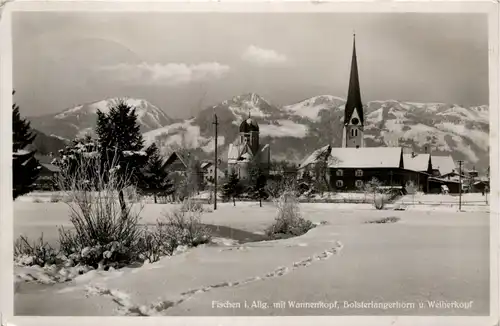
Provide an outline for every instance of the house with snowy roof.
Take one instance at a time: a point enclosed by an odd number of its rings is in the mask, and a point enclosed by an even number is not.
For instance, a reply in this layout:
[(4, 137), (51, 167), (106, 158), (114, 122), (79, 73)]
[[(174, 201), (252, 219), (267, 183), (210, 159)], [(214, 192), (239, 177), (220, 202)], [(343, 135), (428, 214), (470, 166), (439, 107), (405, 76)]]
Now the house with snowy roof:
[(185, 154), (175, 151), (170, 154), (170, 156), (164, 161), (163, 165), (163, 169), (168, 171), (171, 172), (182, 174), (184, 174), (187, 170), (189, 166), (190, 155), (189, 154)]
[(218, 167), (216, 167), (214, 163), (211, 161), (206, 161), (201, 163), (200, 167), (203, 174), (206, 182), (213, 183), (215, 180), (215, 172), (217, 168), (217, 181), (221, 181), (225, 176), (224, 172), (220, 169), (221, 162), (218, 162)]
[(236, 173), (240, 179), (246, 179), (248, 176), (250, 165), (255, 164), (261, 167), (266, 174), (269, 173), (271, 158), (270, 148), (269, 144), (263, 145), (259, 143), (259, 127), (256, 121), (249, 116), (248, 118), (241, 122), (239, 129), (239, 134), (236, 140), (229, 145), (228, 154), (228, 174)]
[(458, 170), (453, 159), (451, 155), (432, 155), (431, 159), (432, 161), (433, 172), (433, 176), (438, 176), (445, 177), (450, 176), (456, 174), (458, 177)]

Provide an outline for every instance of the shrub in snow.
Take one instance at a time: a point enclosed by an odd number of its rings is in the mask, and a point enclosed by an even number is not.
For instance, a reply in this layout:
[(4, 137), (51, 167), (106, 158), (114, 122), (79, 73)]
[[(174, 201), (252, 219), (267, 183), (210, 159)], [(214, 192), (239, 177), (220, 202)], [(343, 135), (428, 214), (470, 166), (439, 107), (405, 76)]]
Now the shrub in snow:
[(291, 191), (285, 191), (275, 202), (277, 209), (277, 216), (273, 224), (266, 230), (266, 234), (271, 238), (275, 239), (302, 235), (316, 226), (310, 221), (302, 218), (297, 198), (295, 192)]
[(385, 206), (385, 198), (384, 194), (376, 194), (374, 200), (374, 207), (378, 210), (380, 210), (384, 208)]
[(198, 201), (193, 200), (192, 198), (188, 197), (188, 198), (183, 200), (181, 208), (181, 211), (186, 212), (203, 212), (204, 210), (202, 203)]
[(368, 221), (364, 223), (373, 224), (381, 224), (390, 223), (394, 223), (400, 220), (400, 218), (394, 217), (388, 217), (384, 218), (371, 221)]
[(57, 253), (48, 243), (43, 240), (43, 233), (38, 240), (30, 244), (28, 238), (24, 236), (20, 236), (14, 243), (14, 258), (15, 262), (21, 265), (28, 266), (32, 266), (37, 265), (42, 267), (48, 265), (60, 263), (61, 258)]
[(60, 251), (75, 264), (84, 264), (97, 268), (100, 263), (106, 266), (122, 266), (139, 260), (138, 244), (142, 234), (139, 218), (140, 209), (133, 209), (133, 203), (118, 201), (116, 194), (131, 186), (130, 175), (125, 171), (121, 173), (109, 173), (110, 170), (116, 170), (117, 162), (112, 160), (109, 165), (98, 157), (82, 159), (72, 162), (72, 165), (61, 165), (61, 171), (58, 176), (60, 187), (70, 199), (68, 203), (71, 212), (70, 220), (76, 230), (70, 231), (61, 228), (59, 232)]

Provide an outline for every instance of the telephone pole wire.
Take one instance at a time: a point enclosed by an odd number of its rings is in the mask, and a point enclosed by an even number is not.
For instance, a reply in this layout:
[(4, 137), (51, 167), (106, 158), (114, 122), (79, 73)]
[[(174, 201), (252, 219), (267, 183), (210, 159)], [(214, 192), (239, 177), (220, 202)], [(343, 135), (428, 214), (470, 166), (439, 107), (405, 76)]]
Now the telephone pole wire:
[(462, 166), (463, 160), (458, 160), (459, 166), (459, 211), (461, 211), (461, 207), (462, 187)]
[(213, 121), (215, 132), (215, 140), (214, 161), (214, 210), (218, 209), (217, 208), (217, 181), (218, 175), (217, 177), (218, 163), (218, 154), (217, 150), (218, 146), (218, 121), (217, 116), (218, 115), (214, 114), (214, 123)]

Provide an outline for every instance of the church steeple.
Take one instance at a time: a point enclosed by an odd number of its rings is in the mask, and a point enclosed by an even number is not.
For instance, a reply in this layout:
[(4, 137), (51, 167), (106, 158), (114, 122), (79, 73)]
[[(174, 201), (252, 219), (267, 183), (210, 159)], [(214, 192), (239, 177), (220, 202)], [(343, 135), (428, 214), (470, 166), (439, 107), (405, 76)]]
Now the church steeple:
[(347, 101), (345, 107), (345, 111), (344, 124), (348, 124), (350, 121), (355, 110), (362, 126), (364, 123), (363, 106), (362, 104), (360, 90), (358, 70), (355, 39), (355, 34), (353, 34), (353, 50), (352, 55), (350, 76), (348, 92)]
[(343, 136), (342, 147), (353, 147), (358, 148), (364, 146), (364, 122), (363, 105), (361, 99), (356, 52), (355, 35), (353, 33), (353, 47), (349, 85), (347, 100), (345, 106)]

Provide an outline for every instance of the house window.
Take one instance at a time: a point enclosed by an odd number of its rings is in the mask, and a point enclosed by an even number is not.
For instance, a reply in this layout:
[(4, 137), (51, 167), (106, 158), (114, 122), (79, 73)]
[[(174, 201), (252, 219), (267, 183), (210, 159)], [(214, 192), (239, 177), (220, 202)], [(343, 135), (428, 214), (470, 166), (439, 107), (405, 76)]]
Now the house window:
[(336, 176), (343, 176), (343, 170), (337, 170), (336, 172)]
[(355, 176), (358, 177), (362, 177), (363, 175), (363, 171), (359, 169), (355, 171)]
[(337, 180), (336, 183), (337, 188), (338, 187), (342, 187), (343, 185), (343, 181), (341, 180)]
[(358, 188), (362, 188), (363, 186), (363, 181), (361, 180), (356, 180), (355, 182), (355, 186)]

